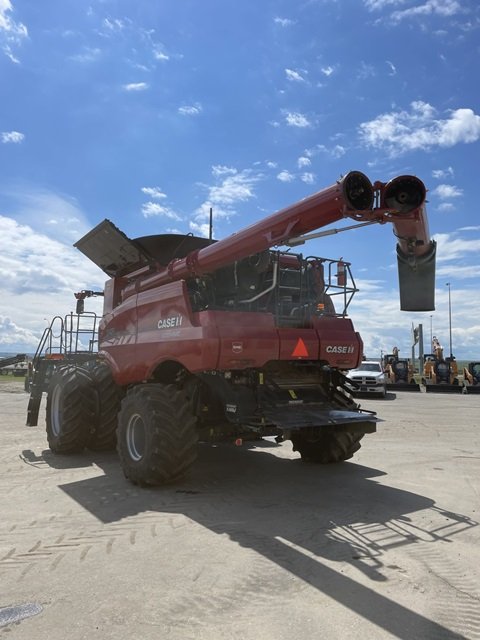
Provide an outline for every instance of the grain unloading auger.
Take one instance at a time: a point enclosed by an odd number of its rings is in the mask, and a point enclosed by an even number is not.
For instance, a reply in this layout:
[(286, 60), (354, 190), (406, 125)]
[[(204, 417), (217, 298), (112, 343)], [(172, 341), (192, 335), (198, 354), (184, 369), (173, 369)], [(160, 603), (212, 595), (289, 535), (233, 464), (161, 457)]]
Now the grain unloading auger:
[[(109, 275), (104, 292), (104, 314), (99, 327), (99, 351), (87, 363), (57, 367), (49, 379), (47, 403), (47, 434), (51, 450), (66, 453), (87, 447), (104, 448), (116, 442), (125, 475), (138, 484), (159, 484), (180, 477), (195, 460), (197, 439), (275, 436), (279, 442), (290, 438), (303, 459), (317, 462), (337, 462), (352, 457), (364, 435), (376, 430), (376, 415), (361, 410), (346, 389), (343, 371), (356, 367), (362, 358), (363, 344), (346, 313), (356, 289), (348, 262), (291, 253), (276, 247), (299, 245), (313, 236), (333, 234), (354, 227), (392, 222), (397, 240), (401, 309), (412, 311), (425, 311), (434, 309), (435, 244), (429, 236), (425, 207), (425, 186), (412, 175), (373, 185), (361, 172), (350, 172), (335, 184), (218, 242), (191, 236), (172, 235), (150, 236), (131, 240), (106, 219), (74, 245)], [(343, 229), (313, 232), (346, 217), (356, 223)], [(38, 408), (32, 404), (27, 423), (36, 424)], [(84, 298), (95, 292), (80, 292), (78, 312), (82, 312)]]

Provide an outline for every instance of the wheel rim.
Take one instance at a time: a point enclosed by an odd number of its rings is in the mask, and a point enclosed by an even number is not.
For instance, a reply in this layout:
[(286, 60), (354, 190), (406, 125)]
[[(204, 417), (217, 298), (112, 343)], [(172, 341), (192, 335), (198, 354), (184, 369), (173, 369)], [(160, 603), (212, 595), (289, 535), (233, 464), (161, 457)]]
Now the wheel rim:
[(60, 408), (61, 404), (61, 398), (62, 392), (60, 386), (55, 386), (53, 390), (50, 413), (50, 417), (51, 429), (54, 436), (57, 437), (60, 435), (61, 431)]
[(135, 461), (140, 461), (143, 457), (145, 453), (146, 433), (145, 425), (142, 418), (139, 414), (135, 414), (130, 418), (126, 432), (127, 447), (130, 457)]

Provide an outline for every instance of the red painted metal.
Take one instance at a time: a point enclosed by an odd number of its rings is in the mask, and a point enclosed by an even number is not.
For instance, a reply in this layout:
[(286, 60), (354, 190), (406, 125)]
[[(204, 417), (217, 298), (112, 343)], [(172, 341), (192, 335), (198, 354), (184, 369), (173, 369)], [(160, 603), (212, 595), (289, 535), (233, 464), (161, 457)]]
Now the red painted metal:
[[(369, 211), (373, 203), (373, 188), (368, 178), (359, 172), (350, 172), (337, 183), (269, 216), (222, 240), (203, 249), (191, 252), (185, 258), (174, 260), (165, 268), (152, 275), (137, 280), (123, 290), (123, 299), (140, 291), (146, 290), (177, 279), (210, 273), (225, 265), (273, 247), (284, 245), (289, 238), (299, 236), (347, 217), (357, 211), (347, 190), (350, 183), (356, 179), (364, 185), (365, 190), (371, 190), (371, 201), (367, 207)], [(368, 193), (365, 200), (370, 200)]]
[[(109, 363), (117, 384), (126, 385), (150, 379), (159, 366), (182, 367), (192, 372), (236, 369), (259, 368), (274, 360), (319, 360), (339, 369), (350, 369), (358, 365), (363, 355), (363, 344), (350, 319), (331, 316), (312, 317), (309, 328), (276, 328), (272, 314), (255, 312), (206, 311), (192, 312), (184, 279), (212, 272), (233, 262), (266, 250), (346, 217), (361, 221), (392, 222), (402, 253), (419, 257), (430, 250), (431, 244), (424, 206), (425, 188), (419, 180), (408, 175), (385, 183), (372, 183), (362, 174), (353, 171), (335, 184), (242, 230), (223, 240), (170, 262), (166, 267), (158, 266), (147, 274), (143, 269), (127, 284), (126, 277), (111, 280), (106, 289), (106, 314), (101, 322), (99, 334), (100, 350)], [(374, 209), (374, 189), (377, 194)]]

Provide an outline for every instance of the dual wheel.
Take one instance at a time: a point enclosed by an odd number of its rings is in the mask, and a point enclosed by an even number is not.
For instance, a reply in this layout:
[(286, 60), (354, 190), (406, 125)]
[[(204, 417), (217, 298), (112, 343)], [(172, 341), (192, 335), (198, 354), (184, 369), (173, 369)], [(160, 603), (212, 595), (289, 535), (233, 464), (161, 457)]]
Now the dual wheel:
[(80, 452), (86, 448), (94, 450), (109, 450), (116, 446), (125, 475), (135, 484), (146, 485), (163, 484), (174, 481), (183, 476), (195, 460), (197, 452), (196, 420), (192, 414), (191, 405), (180, 390), (172, 385), (150, 384), (139, 385), (130, 389), (121, 401), (121, 389), (114, 383), (107, 365), (98, 364), (93, 367), (68, 365), (60, 368), (52, 377), (48, 390), (46, 417), (47, 437), (50, 448), (54, 453), (67, 454)]
[(46, 424), (47, 438), (50, 448), (54, 453), (67, 454), (79, 452), (86, 448), (97, 451), (113, 449), (116, 443), (117, 413), (120, 400), (120, 390), (114, 382), (107, 365), (100, 363), (92, 367), (69, 365), (59, 368), (52, 377), (49, 386), (46, 411)]

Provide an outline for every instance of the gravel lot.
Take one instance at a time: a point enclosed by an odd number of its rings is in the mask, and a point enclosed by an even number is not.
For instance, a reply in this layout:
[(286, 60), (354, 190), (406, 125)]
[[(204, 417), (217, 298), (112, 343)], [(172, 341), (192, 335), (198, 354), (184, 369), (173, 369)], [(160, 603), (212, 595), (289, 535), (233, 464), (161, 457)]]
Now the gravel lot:
[(362, 448), (349, 463), (314, 467), (300, 461), (288, 442), (280, 445), (267, 441), (236, 447), (232, 444), (201, 445), (198, 463), (187, 481), (167, 488), (139, 489), (125, 481), (114, 453), (61, 457), (47, 450), (43, 419), (37, 428), (25, 428), (27, 398), (21, 382), (0, 387), (0, 493), (2, 500), (0, 531), (0, 638), (47, 640), (113, 639), (120, 640), (197, 640), (386, 639), (431, 640), (480, 637), (480, 396), (406, 393), (389, 394), (386, 400), (363, 399), (364, 408), (376, 410), (382, 419), (377, 433), (364, 437)]

